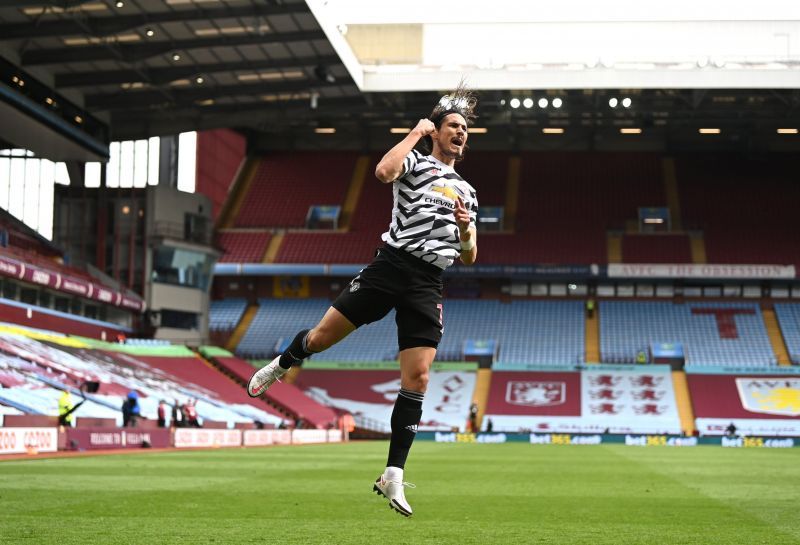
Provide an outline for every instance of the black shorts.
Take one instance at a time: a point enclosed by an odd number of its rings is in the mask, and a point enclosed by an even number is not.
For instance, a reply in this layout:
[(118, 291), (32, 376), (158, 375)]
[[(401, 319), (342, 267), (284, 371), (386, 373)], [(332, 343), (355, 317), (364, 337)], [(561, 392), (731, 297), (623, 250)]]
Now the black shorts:
[(384, 246), (378, 250), (372, 263), (358, 274), (331, 305), (357, 327), (379, 320), (386, 316), (393, 307), (396, 311), (396, 322), (398, 330), (398, 343), (400, 351), (410, 348), (424, 346), (436, 348), (441, 339), (443, 327), (442, 320), (442, 270), (402, 250)]

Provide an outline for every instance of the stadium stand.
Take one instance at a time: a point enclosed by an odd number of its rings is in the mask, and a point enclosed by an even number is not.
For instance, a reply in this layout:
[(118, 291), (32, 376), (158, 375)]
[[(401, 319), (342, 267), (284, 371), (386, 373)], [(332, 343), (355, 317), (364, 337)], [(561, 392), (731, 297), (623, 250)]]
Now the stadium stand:
[(327, 232), (297, 232), (287, 233), (275, 259), (275, 263), (341, 263), (368, 264), (374, 256), (375, 249), (383, 245), (380, 238), (380, 232), (377, 230), (372, 232), (353, 232), (349, 233)]
[(46, 258), (54, 259), (62, 257), (62, 252), (60, 251), (35, 231), (16, 218), (4, 209), (0, 208), (0, 231), (4, 231), (7, 235), (7, 244), (5, 248), (19, 249)]
[[(276, 299), (260, 299), (258, 312), (237, 349), (237, 354), (243, 357), (270, 358), (276, 351), (276, 347), (282, 342), (290, 341), (298, 331), (304, 327), (311, 327), (318, 322), (330, 305), (329, 299), (280, 300)], [(379, 322), (362, 327), (338, 344), (326, 351), (319, 359), (334, 361), (378, 361), (395, 359), (397, 355), (396, 330), (392, 314)]]
[[(368, 263), (374, 255), (374, 250), (382, 245), (380, 235), (387, 230), (391, 220), (392, 188), (390, 184), (381, 184), (373, 174), (379, 158), (374, 158), (367, 170), (358, 203), (352, 216), (349, 233), (288, 233), (275, 260), (279, 263)], [(497, 152), (471, 153), (469, 160), (457, 166), (457, 170), (469, 181), (475, 185), (481, 203), (487, 205), (501, 205), (505, 203), (505, 193), (509, 154)]]
[(778, 303), (774, 305), (782, 336), (788, 350), (791, 362), (796, 365), (800, 365), (800, 304), (796, 303)]
[(584, 359), (585, 328), (582, 301), (514, 301), (505, 303), (495, 300), (446, 300), (444, 304), (444, 320), (446, 333), (440, 345), (437, 357), (441, 360), (463, 360), (463, 344), (466, 339), (497, 340), (499, 347), (498, 359), (493, 368), (516, 369), (523, 368), (527, 365), (558, 365), (582, 363)]
[(500, 206), (505, 205), (508, 173), (508, 166), (510, 155), (506, 152), (495, 152), (473, 151), (469, 150), (466, 154), (465, 160), (455, 165), (456, 171), (475, 188), (481, 206)]
[(247, 306), (246, 300), (237, 298), (232, 298), (211, 302), (209, 316), (209, 329), (212, 331), (226, 331), (233, 330), (239, 322)]
[(681, 427), (669, 367), (663, 366), (634, 367), (627, 369), (594, 367), (580, 372), (557, 370), (542, 372), (494, 371), (483, 422), (484, 429), (491, 419), (495, 431), (521, 431), (601, 433), (608, 429), (612, 433), (678, 433)]
[(550, 227), (519, 234), (485, 233), (479, 234), (479, 264), (504, 264), (508, 265), (527, 264), (589, 264), (606, 262), (605, 233), (600, 231), (574, 229), (570, 227), (555, 228)]
[(250, 406), (271, 414), (275, 416), (280, 416), (278, 412), (268, 406), (260, 400), (252, 398), (247, 394), (245, 390), (221, 373), (195, 356), (186, 357), (137, 356), (137, 359), (152, 368), (158, 369), (180, 380), (181, 383), (193, 384), (216, 395), (222, 402), (238, 405)]
[(237, 356), (251, 358), (268, 358), (277, 352), (276, 347), (282, 339), (290, 339), (306, 324), (313, 325), (320, 319), (330, 302), (325, 299), (315, 299), (289, 300), (259, 299), (259, 308), (248, 329), (237, 348)]
[[(495, 300), (468, 300), (446, 299), (443, 312), (446, 332), (436, 358), (443, 361), (463, 359), (463, 342), (468, 339), (497, 340), (499, 347), (499, 362), (511, 368), (523, 368), (527, 365), (574, 364), (584, 362), (584, 327), (582, 301), (516, 301), (506, 304)], [(291, 338), (301, 327), (310, 327), (320, 319), (331, 303), (326, 299), (290, 300), (261, 299), (258, 313), (238, 348), (238, 354), (248, 357), (270, 357), (280, 342)], [(329, 361), (371, 361), (394, 360), (397, 356), (396, 328), (393, 311), (381, 321), (360, 328), (341, 342), (321, 354), (318, 359)]]
[[(87, 394), (88, 401), (76, 414), (76, 418), (111, 418), (121, 423), (120, 406), (130, 390), (138, 393), (142, 417), (154, 420), (159, 399), (183, 401), (189, 399), (197, 400), (196, 407), (201, 419), (226, 423), (231, 426), (256, 420), (272, 425), (278, 425), (284, 417), (262, 401), (249, 398), (243, 389), (216, 370), (208, 366), (184, 347), (135, 347), (103, 343), (91, 344), (55, 333), (32, 330), (25, 334), (20, 333), (21, 329), (4, 327), (0, 328), (0, 371), (3, 377), (3, 387), (0, 391), (0, 402), (29, 414), (57, 415), (57, 401), (63, 389), (71, 390), (75, 403), (79, 400), (78, 388), (85, 380), (95, 380), (101, 385), (97, 394)], [(166, 353), (181, 352), (184, 356), (144, 356), (139, 353), (162, 349)], [(47, 338), (47, 344), (28, 335)]]
[(351, 219), (350, 227), (352, 231), (373, 233), (377, 242), (381, 233), (387, 230), (391, 219), (391, 212), (393, 201), (393, 193), (391, 184), (381, 183), (374, 174), (379, 158), (374, 158), (367, 169), (358, 202)]
[(684, 226), (703, 229), (708, 261), (714, 263), (760, 263), (800, 265), (800, 231), (796, 227), (792, 203), (800, 202), (800, 186), (796, 183), (793, 159), (785, 154), (772, 154), (768, 161), (755, 161), (736, 154), (715, 154), (687, 155), (676, 156), (675, 160)]
[(265, 156), (262, 161), (236, 219), (235, 227), (304, 227), (310, 205), (341, 205), (352, 177), (357, 154), (353, 152), (332, 152), (284, 153)]
[[(326, 428), (336, 421), (337, 415), (333, 410), (309, 397), (300, 389), (296, 386), (282, 381), (278, 381), (268, 389), (264, 395), (268, 401), (278, 406), (297, 420), (299, 418), (317, 428)], [(245, 361), (234, 357), (216, 356), (211, 359), (236, 379), (243, 387), (257, 369)]]
[[(395, 400), (400, 387), (400, 379), (397, 370), (357, 370), (345, 369), (329, 370), (305, 369), (298, 375), (297, 383), (309, 396), (336, 409), (350, 412), (354, 417), (357, 425), (387, 432)], [(475, 371), (432, 371), (423, 403), (423, 414), (419, 430), (441, 430), (464, 429), (475, 386)]]
[(622, 246), (623, 262), (630, 263), (692, 263), (689, 237), (684, 234), (671, 234), (635, 235), (625, 234), (622, 238)]
[(257, 263), (261, 262), (272, 236), (270, 233), (262, 232), (220, 232), (218, 235), (217, 244), (224, 252), (219, 262), (252, 263)]
[[(484, 233), (490, 243), (481, 245), (481, 263), (496, 264), (566, 263), (587, 264), (606, 262), (606, 229), (623, 227), (628, 220), (636, 219), (639, 206), (663, 206), (665, 202), (659, 154), (646, 153), (529, 153), (523, 155), (516, 233)], [(313, 166), (291, 154), (265, 158), (237, 219), (238, 227), (302, 227), (310, 204), (337, 204), (342, 202), (355, 159), (352, 153), (340, 157), (318, 151)], [(288, 232), (274, 261), (281, 263), (367, 263), (381, 242), (379, 236), (390, 224), (391, 188), (376, 181), (373, 174), (377, 161), (375, 157), (367, 170), (365, 181), (347, 233)], [(504, 152), (475, 152), (457, 170), (476, 188), (481, 205), (505, 205), (510, 154)], [(688, 243), (684, 235), (664, 236), (653, 243), (630, 240), (626, 245), (631, 260), (651, 262), (650, 255), (669, 262), (691, 262)], [(227, 250), (223, 261), (242, 261), (247, 252), (242, 241), (224, 241), (219, 242)], [(303, 195), (286, 203), (279, 195), (287, 184), (293, 187), (292, 195)], [(260, 260), (264, 253), (252, 250), (256, 257), (248, 255), (247, 260)], [(228, 249), (231, 244), (240, 244), (242, 250)]]
[(604, 363), (634, 363), (639, 353), (649, 354), (651, 343), (683, 343), (687, 366), (715, 365), (769, 367), (777, 363), (757, 304), (744, 302), (730, 303), (692, 303), (604, 301), (600, 303), (601, 358)]
[[(530, 246), (526, 260), (532, 263), (606, 263), (605, 231), (609, 229), (624, 227), (626, 221), (636, 218), (640, 206), (664, 206), (666, 201), (663, 189), (660, 156), (654, 153), (547, 152), (549, 153), (522, 153), (517, 226), (517, 232), (525, 234), (525, 242), (516, 244), (518, 252), (526, 244)], [(489, 258), (492, 263), (507, 256), (514, 258), (510, 253)], [(534, 234), (538, 236), (534, 239), (528, 238)]]

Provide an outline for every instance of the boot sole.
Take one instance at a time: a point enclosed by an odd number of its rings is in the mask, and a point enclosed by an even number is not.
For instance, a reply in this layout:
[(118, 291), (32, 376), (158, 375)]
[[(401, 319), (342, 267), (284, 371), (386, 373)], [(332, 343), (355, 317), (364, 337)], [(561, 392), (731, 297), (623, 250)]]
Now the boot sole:
[[(393, 510), (407, 518), (411, 517), (412, 514), (407, 512), (403, 510), (395, 500), (389, 500), (389, 507)], [(385, 495), (375, 483), (373, 486), (373, 491), (378, 495), (388, 499)]]
[(257, 398), (261, 396), (266, 390), (266, 389), (255, 395), (251, 393), (250, 384), (258, 371), (257, 369), (251, 376), (248, 382), (248, 385), (246, 389), (248, 395), (252, 398)]

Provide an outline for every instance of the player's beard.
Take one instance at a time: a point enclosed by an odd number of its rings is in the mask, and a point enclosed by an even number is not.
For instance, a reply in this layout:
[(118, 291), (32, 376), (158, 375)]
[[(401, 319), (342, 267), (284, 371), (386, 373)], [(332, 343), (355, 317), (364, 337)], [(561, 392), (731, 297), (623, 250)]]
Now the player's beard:
[(450, 149), (444, 148), (443, 155), (447, 157), (451, 157), (457, 162), (463, 160), (464, 156), (464, 151), (465, 147), (460, 147), (460, 151), (454, 152), (450, 151)]

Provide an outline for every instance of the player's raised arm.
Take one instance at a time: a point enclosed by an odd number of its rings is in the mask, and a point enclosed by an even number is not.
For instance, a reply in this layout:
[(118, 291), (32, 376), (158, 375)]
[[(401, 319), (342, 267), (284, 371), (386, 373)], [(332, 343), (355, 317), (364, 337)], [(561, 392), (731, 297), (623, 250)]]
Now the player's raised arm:
[(403, 164), (406, 157), (411, 151), (420, 139), (432, 133), (436, 130), (434, 123), (428, 119), (421, 119), (418, 123), (415, 128), (411, 130), (405, 138), (389, 150), (383, 157), (376, 167), (375, 175), (382, 183), (389, 183), (398, 179), (403, 173)]
[(469, 212), (460, 197), (456, 199), (456, 206), (454, 213), (458, 228), (461, 247), (460, 260), (466, 265), (471, 265), (475, 263), (477, 256), (477, 249), (476, 240), (477, 236), (476, 229), (471, 226), (471, 221)]

